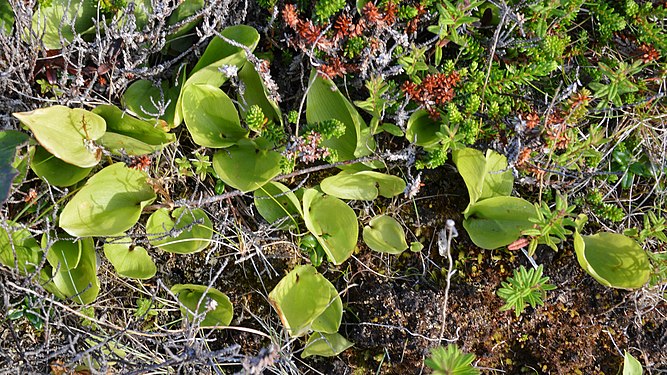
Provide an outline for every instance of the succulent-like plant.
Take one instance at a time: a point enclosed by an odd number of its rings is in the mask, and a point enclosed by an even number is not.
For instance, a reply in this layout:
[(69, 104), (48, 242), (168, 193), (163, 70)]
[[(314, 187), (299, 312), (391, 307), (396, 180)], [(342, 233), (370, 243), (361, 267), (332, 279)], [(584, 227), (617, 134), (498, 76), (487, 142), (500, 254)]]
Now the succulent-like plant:
[(466, 353), (460, 350), (456, 344), (451, 344), (446, 347), (439, 346), (431, 349), (431, 356), (425, 359), (424, 363), (433, 370), (433, 375), (476, 375), (480, 374), (480, 371), (470, 364), (475, 360), (475, 354)]
[(534, 308), (544, 304), (544, 300), (547, 291), (556, 289), (556, 286), (547, 283), (549, 277), (542, 277), (543, 267), (541, 264), (537, 269), (532, 268), (528, 270), (522, 265), (518, 270), (514, 270), (514, 275), (501, 283), (502, 287), (497, 292), (498, 296), (504, 299), (507, 302), (499, 309), (503, 311), (514, 309), (516, 317), (519, 317), (527, 305), (529, 305)]

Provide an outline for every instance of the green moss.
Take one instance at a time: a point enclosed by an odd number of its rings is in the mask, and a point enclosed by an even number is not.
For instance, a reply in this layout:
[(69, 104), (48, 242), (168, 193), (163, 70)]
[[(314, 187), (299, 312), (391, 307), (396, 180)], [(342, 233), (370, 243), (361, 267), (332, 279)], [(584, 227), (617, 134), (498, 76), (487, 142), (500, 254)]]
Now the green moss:
[(326, 23), (329, 19), (332, 16), (343, 9), (346, 3), (345, 0), (319, 0), (316, 4), (314, 10), (316, 20), (320, 23)]

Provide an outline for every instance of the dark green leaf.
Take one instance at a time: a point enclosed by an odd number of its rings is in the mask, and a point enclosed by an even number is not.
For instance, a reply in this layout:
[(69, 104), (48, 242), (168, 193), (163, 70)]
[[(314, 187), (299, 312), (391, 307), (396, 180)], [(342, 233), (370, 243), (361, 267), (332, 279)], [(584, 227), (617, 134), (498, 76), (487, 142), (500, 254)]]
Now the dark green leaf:
[(65, 187), (73, 185), (88, 176), (93, 167), (83, 168), (65, 162), (57, 158), (40, 146), (36, 146), (33, 155), (30, 166), (37, 176), (46, 180), (49, 184), (60, 187)]
[(195, 143), (201, 146), (215, 148), (223, 148), (236, 144), (238, 140), (245, 137), (249, 132), (241, 126), (237, 110), (230, 98), (219, 88), (209, 85), (190, 84), (183, 89), (182, 112), (185, 123)]
[(16, 148), (28, 140), (28, 135), (17, 131), (7, 130), (9, 131), (0, 131), (0, 204), (4, 203), (8, 196), (13, 180), (19, 173), (12, 165), (14, 163)]

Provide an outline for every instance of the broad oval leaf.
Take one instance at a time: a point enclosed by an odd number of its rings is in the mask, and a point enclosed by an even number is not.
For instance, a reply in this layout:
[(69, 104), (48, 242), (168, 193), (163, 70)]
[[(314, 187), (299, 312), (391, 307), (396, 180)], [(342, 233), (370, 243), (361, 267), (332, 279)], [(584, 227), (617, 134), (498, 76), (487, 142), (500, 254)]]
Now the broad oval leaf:
[(131, 84), (124, 92), (122, 98), (122, 102), (123, 106), (131, 111), (140, 118), (147, 119), (153, 119), (162, 111), (156, 107), (156, 104), (166, 106), (166, 108), (162, 109), (164, 113), (160, 118), (167, 122), (171, 127), (174, 121), (174, 112), (180, 91), (180, 87), (169, 87), (168, 82), (162, 82), (160, 86), (155, 86), (152, 81), (144, 80), (138, 80)]
[(97, 257), (92, 238), (77, 240), (85, 243), (80, 247), (81, 251), (80, 260), (76, 267), (71, 269), (53, 268), (53, 283), (57, 289), (64, 298), (70, 298), (74, 301), (81, 304), (87, 304), (91, 303), (96, 299), (100, 289), (100, 282), (97, 273)]
[(181, 307), (182, 314), (192, 321), (195, 312), (197, 315), (206, 314), (200, 324), (201, 327), (228, 326), (231, 322), (233, 318), (233, 306), (228, 296), (214, 288), (203, 285), (185, 284), (176, 284), (170, 290), (178, 296), (179, 302), (185, 306), (185, 308)]
[(107, 133), (100, 138), (100, 143), (113, 152), (119, 153), (121, 148), (126, 154), (133, 155), (141, 155), (162, 149), (166, 145), (175, 141), (175, 135), (166, 132), (166, 122), (159, 120), (140, 120), (125, 113), (117, 107), (110, 105), (99, 105), (92, 111), (101, 116), (106, 121), (107, 127)]
[[(183, 120), (183, 104), (184, 90), (187, 86), (195, 84), (206, 84), (215, 87), (219, 87), (229, 78), (220, 72), (220, 68), (225, 66), (234, 67), (240, 69), (246, 61), (246, 54), (243, 48), (231, 45), (219, 37), (214, 37), (209, 44), (182, 87), (176, 105), (174, 119), (174, 126), (179, 125)], [(236, 25), (224, 29), (219, 33), (224, 37), (247, 47), (249, 51), (253, 51), (259, 41), (259, 34), (254, 28), (244, 25)]]
[(324, 146), (337, 151), (339, 160), (349, 160), (371, 154), (375, 148), (375, 141), (363, 119), (352, 104), (345, 98), (332, 81), (319, 75), (313, 70), (310, 79), (312, 83), (307, 95), (306, 116), (308, 122), (312, 123), (335, 119), (341, 121), (346, 127), (345, 133), (341, 137), (329, 139), (323, 142)]
[[(269, 301), (276, 311), (290, 336), (297, 337), (307, 333), (311, 328), (313, 322), (340, 299), (332, 284), (311, 265), (301, 265), (296, 267), (283, 278), (269, 294)], [(335, 325), (339, 326), (342, 315), (342, 305), (341, 303), (340, 316)], [(335, 324), (336, 319), (327, 319)], [(331, 318), (336, 318), (332, 312)]]
[(342, 301), (335, 288), (327, 279), (329, 299), (329, 304), (323, 313), (313, 320), (311, 327), (313, 331), (332, 334), (337, 332), (340, 326), (342, 319), (343, 308)]
[(495, 249), (509, 244), (518, 239), (523, 230), (531, 228), (533, 224), (529, 219), (537, 216), (534, 205), (524, 199), (513, 197), (504, 197), (500, 196), (486, 199), (478, 202), (468, 208), (463, 225), (474, 244), (483, 249)]
[(135, 246), (129, 236), (112, 242), (105, 243), (103, 247), (105, 256), (111, 263), (118, 274), (125, 277), (137, 279), (150, 279), (156, 274), (157, 268), (153, 260), (150, 256), (145, 248), (140, 246)]
[(640, 288), (648, 281), (650, 274), (650, 267), (648, 257), (646, 253), (637, 242), (630, 238), (621, 234), (603, 232), (587, 236), (583, 236), (575, 231), (574, 238), (574, 245), (578, 261), (584, 270), (602, 284), (609, 287), (625, 289), (633, 289)]
[(283, 123), (282, 115), (279, 107), (276, 102), (269, 97), (269, 92), (260, 76), (257, 72), (252, 64), (244, 64), (243, 68), (239, 71), (238, 76), (245, 86), (245, 90), (243, 92), (243, 101), (247, 107), (254, 105), (258, 105), (262, 110), (265, 116), (270, 120), (282, 125)]
[(343, 336), (336, 332), (331, 334), (316, 332), (310, 336), (301, 354), (301, 358), (306, 358), (314, 355), (326, 357), (330, 357), (335, 356), (341, 353), (345, 350), (353, 346), (354, 344), (343, 337)]
[(98, 141), (98, 143), (107, 150), (117, 155), (126, 155), (133, 156), (146, 155), (162, 149), (162, 145), (155, 146), (147, 144), (129, 136), (111, 132), (106, 132)]
[(60, 187), (65, 187), (73, 185), (88, 176), (93, 167), (83, 168), (65, 162), (57, 158), (40, 146), (36, 146), (33, 155), (30, 166), (37, 176), (47, 181), (49, 184)]
[(167, 132), (167, 127), (165, 123), (158, 120), (142, 120), (134, 117), (124, 112), (118, 107), (111, 105), (98, 105), (92, 112), (102, 117), (105, 121), (107, 125), (107, 131), (125, 135), (136, 139), (151, 145), (165, 145), (175, 141), (175, 135)]
[(254, 200), (255, 206), (262, 217), (271, 224), (280, 222), (279, 228), (284, 229), (293, 228), (298, 226), (297, 217), (302, 216), (301, 205), (299, 200), (295, 193), (291, 191), (288, 187), (278, 182), (270, 181), (259, 189), (254, 191)]
[(437, 133), (440, 131), (440, 124), (431, 118), (426, 110), (417, 110), (412, 114), (408, 120), (406, 132), (406, 137), (408, 141), (422, 147), (427, 148), (435, 146), (439, 143), (440, 139)]
[(280, 173), (280, 161), (282, 157), (280, 153), (269, 150), (258, 149), (252, 141), (248, 140), (242, 140), (236, 145), (217, 152), (214, 156), (212, 162), (214, 170), (225, 183), (235, 188), (244, 192), (248, 192), (258, 189)]
[(353, 172), (343, 171), (336, 175), (326, 178), (320, 183), (320, 187), (324, 193), (343, 199), (360, 200), (374, 200), (379, 195), (386, 197), (392, 197), (403, 192), (406, 186), (404, 180), (396, 176), (373, 171), (367, 171)]
[[(32, 14), (32, 30), (42, 34), (40, 40), (48, 50), (58, 50), (66, 46), (75, 38), (75, 34), (79, 35), (90, 29), (95, 23), (98, 13), (98, 2), (94, 0), (77, 0), (65, 1), (60, 0), (56, 1), (40, 2), (39, 8)], [(27, 30), (24, 34), (24, 39), (28, 41), (32, 38)]]
[(376, 182), (378, 190), (379, 195), (384, 197), (389, 198), (393, 197), (404, 192), (406, 188), (406, 184), (404, 180), (400, 177), (383, 173), (372, 171), (362, 171), (356, 173), (359, 174), (371, 177)]
[(98, 115), (86, 110), (76, 108), (72, 109), (64, 106), (57, 105), (28, 112), (13, 113), (19, 120), (32, 131), (38, 142), (49, 152), (65, 162), (84, 168), (95, 166), (99, 162), (101, 154), (91, 142), (100, 138), (106, 132), (106, 124), (103, 118)]
[[(81, 259), (81, 255), (86, 252), (94, 251), (94, 243), (91, 237), (79, 240), (69, 240), (61, 239), (54, 242), (47, 253), (47, 260), (53, 269), (59, 271), (67, 271), (76, 268), (79, 264)], [(48, 239), (46, 235), (43, 235), (41, 240), (42, 248), (46, 248)]]
[(397, 220), (387, 215), (378, 215), (369, 222), (369, 225), (364, 227), (362, 236), (365, 242), (372, 250), (392, 254), (400, 254), (408, 248), (403, 228)]
[(358, 237), (358, 226), (356, 214), (345, 202), (333, 196), (328, 195), (326, 196), (314, 189), (309, 189), (304, 192), (303, 201), (303, 206), (304, 220), (308, 229), (317, 239), (326, 253), (330, 261), (337, 265), (348, 259), (355, 249)]
[(32, 236), (28, 230), (20, 227), (12, 222), (8, 222), (8, 228), (0, 227), (0, 263), (13, 269), (17, 264), (19, 273), (26, 274), (33, 272), (42, 259), (42, 251), (38, 242)]
[(509, 196), (512, 191), (514, 179), (511, 170), (507, 168), (507, 160), (505, 156), (497, 153), (491, 149), (487, 150), (485, 156), (481, 151), (469, 148), (453, 151), (453, 160), (468, 189), (470, 200), (469, 207), (477, 202), (488, 198), (500, 196)]
[(195, 143), (201, 146), (215, 148), (221, 148), (228, 147), (234, 144), (240, 139), (245, 137), (249, 132), (241, 126), (237, 110), (232, 101), (220, 88), (209, 85), (190, 84), (183, 89), (183, 106), (182, 110), (185, 123)]
[(103, 169), (90, 178), (83, 187), (67, 204), (60, 215), (59, 224), (65, 231), (74, 236), (82, 237), (93, 236), (109, 236), (123, 232), (132, 227), (138, 220), (143, 208), (154, 201), (156, 195), (151, 185), (147, 183), (148, 176), (144, 172), (128, 168), (122, 163), (115, 163)]
[(640, 362), (629, 353), (630, 352), (625, 351), (624, 358), (623, 367), (623, 371), (622, 375), (642, 375), (643, 371), (643, 368)]
[[(209, 246), (213, 233), (213, 225), (207, 214), (203, 210), (198, 208), (189, 210), (184, 207), (181, 207), (174, 210), (170, 213), (166, 208), (162, 208), (154, 212), (149, 218), (146, 224), (146, 233), (149, 239), (150, 244), (168, 252), (184, 254), (192, 253), (200, 251)], [(169, 232), (173, 230), (180, 234), (175, 237), (170, 237)]]
[(373, 178), (364, 175), (343, 171), (334, 176), (328, 177), (321, 181), (320, 186), (323, 192), (341, 199), (360, 200), (374, 200), (378, 195), (378, 189)]

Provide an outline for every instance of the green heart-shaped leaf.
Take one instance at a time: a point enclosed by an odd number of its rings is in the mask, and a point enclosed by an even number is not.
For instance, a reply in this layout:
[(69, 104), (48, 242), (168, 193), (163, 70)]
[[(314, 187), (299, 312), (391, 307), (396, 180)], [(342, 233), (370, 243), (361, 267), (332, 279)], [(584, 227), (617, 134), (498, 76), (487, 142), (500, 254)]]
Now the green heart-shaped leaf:
[(336, 175), (326, 178), (320, 183), (320, 187), (324, 193), (343, 199), (362, 200), (374, 200), (379, 195), (386, 197), (392, 197), (403, 192), (406, 186), (405, 182), (399, 177), (373, 171), (367, 171), (353, 172), (343, 171)]
[(437, 145), (441, 138), (437, 133), (440, 132), (440, 124), (431, 118), (426, 110), (416, 110), (410, 117), (407, 124), (406, 135), (405, 135), (409, 142), (413, 143), (418, 146), (421, 146), (428, 149), (429, 148)]
[(331, 312), (320, 322), (320, 326), (326, 328), (329, 332), (335, 325), (337, 331), (342, 315), (342, 301), (340, 307), (340, 315), (338, 315), (338, 302), (340, 298), (331, 283), (312, 266), (308, 265), (301, 265), (296, 267), (283, 278), (269, 294), (269, 301), (276, 311), (290, 336), (295, 337), (301, 336), (309, 331), (315, 320), (332, 306), (334, 306)]
[(13, 113), (19, 120), (32, 131), (38, 142), (49, 152), (65, 162), (84, 168), (95, 166), (99, 162), (101, 154), (91, 142), (100, 138), (106, 132), (106, 124), (103, 118), (89, 111), (77, 108), (73, 109), (62, 106), (53, 106), (28, 112)]
[[(195, 209), (187, 210), (183, 207), (174, 210), (170, 213), (166, 208), (159, 209), (150, 216), (146, 224), (146, 233), (149, 239), (150, 244), (168, 252), (184, 254), (192, 253), (200, 251), (209, 246), (213, 233), (213, 225), (207, 214), (201, 209)], [(168, 235), (171, 230), (181, 233), (173, 238)]]
[(306, 358), (314, 355), (328, 357), (336, 356), (354, 345), (338, 333), (329, 334), (317, 332), (315, 332), (310, 337), (306, 344), (300, 358)]
[(65, 187), (73, 185), (88, 176), (92, 168), (81, 168), (63, 161), (57, 158), (40, 146), (35, 146), (34, 153), (31, 162), (30, 167), (36, 175), (45, 180), (52, 185), (60, 187)]
[(530, 228), (534, 225), (529, 219), (536, 217), (536, 213), (534, 205), (524, 199), (513, 197), (504, 197), (500, 196), (486, 199), (478, 202), (468, 208), (463, 225), (474, 244), (483, 249), (495, 249), (509, 244), (518, 239), (522, 231)]
[(80, 249), (80, 256), (79, 261), (76, 267), (71, 269), (59, 268), (53, 268), (53, 283), (57, 289), (64, 298), (71, 298), (72, 300), (81, 304), (87, 304), (91, 303), (96, 299), (100, 289), (100, 283), (97, 274), (97, 259), (94, 244), (92, 238), (86, 238), (76, 241), (78, 244), (69, 245)]
[(256, 147), (254, 143), (248, 140), (242, 140), (236, 145), (217, 152), (214, 156), (212, 161), (214, 170), (225, 183), (244, 192), (248, 192), (258, 189), (280, 173), (280, 161), (282, 157), (280, 153), (269, 150), (261, 150)]
[(304, 220), (308, 229), (317, 239), (326, 253), (330, 261), (337, 265), (348, 259), (354, 250), (358, 237), (358, 226), (356, 214), (344, 201), (332, 196), (325, 196), (314, 189), (309, 189), (304, 192), (303, 201), (303, 206)]
[(224, 326), (228, 326), (231, 322), (233, 318), (233, 306), (227, 295), (214, 288), (203, 285), (183, 284), (176, 284), (170, 289), (173, 293), (178, 295), (179, 302), (184, 305), (187, 309), (181, 307), (181, 313), (189, 319), (193, 319), (195, 311), (198, 315), (205, 313), (205, 317), (200, 324), (201, 327)]
[(372, 250), (392, 254), (400, 254), (408, 248), (403, 228), (397, 220), (387, 215), (378, 215), (369, 222), (369, 225), (364, 227), (363, 232), (363, 237), (364, 241)]
[(300, 202), (294, 192), (284, 185), (278, 182), (269, 182), (254, 192), (254, 202), (257, 209), (261, 216), (268, 222), (272, 224), (281, 221), (280, 229), (294, 228), (298, 225), (297, 218), (302, 215)]
[(116, 240), (112, 243), (105, 243), (103, 247), (105, 256), (112, 264), (117, 273), (121, 276), (137, 279), (151, 279), (156, 273), (157, 269), (155, 263), (144, 247), (134, 246), (129, 236), (121, 239)]
[(147, 181), (148, 177), (146, 173), (126, 167), (123, 163), (115, 163), (103, 169), (90, 178), (77, 194), (67, 204), (60, 215), (59, 226), (70, 234), (78, 237), (114, 235), (125, 231), (132, 227), (138, 220), (143, 208), (154, 201), (156, 195), (151, 185)]
[(477, 202), (488, 198), (500, 196), (509, 196), (512, 191), (514, 179), (511, 170), (507, 168), (507, 161), (506, 157), (491, 150), (487, 150), (485, 155), (480, 151), (469, 148), (453, 151), (453, 160), (467, 187), (470, 199), (469, 207)]
[(641, 288), (648, 280), (650, 275), (650, 267), (648, 257), (646, 253), (637, 242), (630, 238), (621, 234), (603, 232), (588, 236), (583, 236), (575, 231), (574, 238), (574, 245), (578, 261), (582, 268), (590, 275), (603, 285), (614, 288), (631, 289)]
[(249, 132), (241, 126), (237, 110), (230, 98), (220, 89), (214, 86), (206, 85), (190, 84), (183, 89), (183, 114), (186, 125), (195, 143), (201, 146), (215, 148), (221, 148), (228, 147), (234, 144), (240, 139), (245, 137)]

